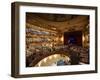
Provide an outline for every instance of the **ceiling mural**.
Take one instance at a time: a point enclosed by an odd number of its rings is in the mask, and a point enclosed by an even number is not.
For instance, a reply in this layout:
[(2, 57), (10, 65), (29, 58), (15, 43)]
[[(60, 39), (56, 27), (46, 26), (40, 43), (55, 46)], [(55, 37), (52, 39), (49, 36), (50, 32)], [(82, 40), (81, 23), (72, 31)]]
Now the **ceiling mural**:
[(82, 30), (84, 27), (85, 26), (88, 24), (89, 24), (88, 17), (89, 19), (89, 16), (79, 15), (75, 15), (61, 14), (51, 14), (37, 13), (27, 13), (26, 16), (27, 20), (26, 18), (26, 23), (30, 24), (31, 25), (35, 25), (40, 27), (49, 29), (54, 31), (63, 32), (61, 33), (68, 31), (75, 31)]

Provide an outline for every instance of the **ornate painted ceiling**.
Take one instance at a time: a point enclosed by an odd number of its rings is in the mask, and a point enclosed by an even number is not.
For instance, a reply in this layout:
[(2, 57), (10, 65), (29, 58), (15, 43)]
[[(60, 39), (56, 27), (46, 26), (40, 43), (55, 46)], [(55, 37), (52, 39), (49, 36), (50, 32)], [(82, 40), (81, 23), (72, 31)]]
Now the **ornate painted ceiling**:
[(34, 25), (37, 26), (48, 29), (55, 31), (61, 32), (62, 33), (68, 31), (72, 31), (81, 30), (89, 24), (89, 16), (85, 15), (75, 15), (61, 14), (51, 14), (37, 13), (26, 13), (26, 24)]

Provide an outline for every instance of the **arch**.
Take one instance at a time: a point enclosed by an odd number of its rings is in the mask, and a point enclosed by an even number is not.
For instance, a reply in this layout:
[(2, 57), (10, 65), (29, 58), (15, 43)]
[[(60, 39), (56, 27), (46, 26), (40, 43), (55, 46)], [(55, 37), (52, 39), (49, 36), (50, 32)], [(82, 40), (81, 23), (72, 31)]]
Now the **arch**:
[(57, 54), (64, 55), (70, 57), (70, 53), (69, 55), (70, 51), (69, 50), (67, 51), (63, 51), (59, 50), (61, 51), (55, 51), (47, 54), (43, 54), (41, 56), (41, 54), (36, 56), (38, 57), (32, 61), (29, 65), (30, 67), (34, 66), (38, 63), (45, 58), (50, 56), (53, 55)]
[[(70, 58), (66, 55), (62, 54), (64, 55), (58, 54), (55, 54), (51, 55), (45, 58), (38, 62), (35, 66), (39, 67), (40, 66), (50, 66), (54, 65), (53, 66), (58, 64), (56, 63), (62, 60), (67, 62), (65, 63), (69, 62), (70, 60)], [(66, 64), (66, 65), (67, 65), (68, 64)]]

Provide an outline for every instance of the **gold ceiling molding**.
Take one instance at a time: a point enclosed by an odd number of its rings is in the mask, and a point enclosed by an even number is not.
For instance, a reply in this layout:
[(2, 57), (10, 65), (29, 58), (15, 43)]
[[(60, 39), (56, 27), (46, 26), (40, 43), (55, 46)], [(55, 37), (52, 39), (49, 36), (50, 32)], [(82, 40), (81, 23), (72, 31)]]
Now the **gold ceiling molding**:
[(30, 15), (26, 16), (27, 20), (26, 18), (26, 22), (31, 24), (34, 25), (48, 29), (53, 31), (62, 32), (62, 33), (66, 31), (74, 30), (78, 31), (76, 30), (82, 30), (82, 28), (85, 28), (83, 27), (89, 23), (88, 18), (88, 16), (81, 16), (81, 15), (74, 18), (68, 21), (60, 22), (56, 22), (45, 20), (40, 17), (33, 14), (34, 15)]
[(36, 13), (35, 15), (40, 17), (41, 18), (45, 20), (56, 22), (61, 22), (68, 21), (76, 17), (78, 16), (75, 16), (75, 17), (72, 15), (60, 14), (54, 14), (42, 13), (43, 14), (39, 13)]

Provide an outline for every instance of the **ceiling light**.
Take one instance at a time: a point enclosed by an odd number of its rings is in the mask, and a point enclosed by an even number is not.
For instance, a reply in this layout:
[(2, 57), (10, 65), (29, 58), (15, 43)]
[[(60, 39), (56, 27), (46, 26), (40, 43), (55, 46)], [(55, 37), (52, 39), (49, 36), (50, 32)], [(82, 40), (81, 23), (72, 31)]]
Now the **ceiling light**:
[(61, 39), (62, 43), (64, 41), (64, 37), (62, 35)]
[(46, 62), (47, 60), (47, 58), (46, 58), (42, 61)]
[(49, 56), (49, 59), (52, 59), (52, 56)]
[(55, 53), (54, 57), (56, 58), (57, 56)]

